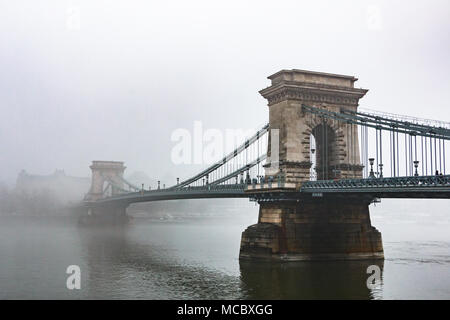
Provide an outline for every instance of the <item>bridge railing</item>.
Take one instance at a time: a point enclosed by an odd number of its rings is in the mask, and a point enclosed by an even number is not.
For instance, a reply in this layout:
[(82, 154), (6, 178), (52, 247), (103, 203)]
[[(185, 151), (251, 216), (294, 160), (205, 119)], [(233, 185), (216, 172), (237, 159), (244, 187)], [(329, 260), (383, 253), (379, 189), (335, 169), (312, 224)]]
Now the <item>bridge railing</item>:
[(188, 186), (177, 188), (164, 188), (149, 190), (141, 190), (136, 192), (126, 193), (129, 194), (140, 194), (145, 195), (163, 193), (182, 193), (202, 191), (210, 191), (233, 190), (245, 190), (246, 186), (245, 182), (240, 184), (225, 184), (219, 185), (211, 184), (200, 186)]
[(246, 186), (243, 182), (238, 184), (210, 184), (202, 186), (188, 186), (180, 188), (163, 189), (161, 190), (179, 192), (202, 191), (210, 191), (231, 190), (244, 190)]
[(433, 176), (412, 176), (400, 177), (378, 178), (352, 179), (331, 180), (313, 181), (309, 181), (304, 183), (301, 188), (301, 191), (315, 190), (320, 189), (354, 189), (358, 188), (362, 189), (367, 188), (379, 188), (400, 187), (404, 188), (411, 187), (450, 187), (450, 175), (435, 175)]

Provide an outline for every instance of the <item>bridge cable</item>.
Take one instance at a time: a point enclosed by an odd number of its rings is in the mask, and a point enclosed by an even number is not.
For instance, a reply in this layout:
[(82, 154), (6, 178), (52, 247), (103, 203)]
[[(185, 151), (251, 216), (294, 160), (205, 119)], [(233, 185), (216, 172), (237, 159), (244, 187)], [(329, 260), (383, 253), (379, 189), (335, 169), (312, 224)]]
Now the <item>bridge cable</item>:
[(433, 164), (433, 158), (432, 143), (432, 139), (430, 136), (430, 175), (434, 175)]
[(347, 127), (346, 125), (347, 133), (347, 159), (348, 163), (347, 170), (347, 178), (349, 177), (350, 171), (350, 128), (349, 124), (351, 124), (347, 122)]
[(399, 154), (399, 143), (400, 145), (399, 140), (399, 133), (397, 130), (396, 134), (396, 138), (397, 140), (396, 144), (397, 150), (396, 148), (397, 154), (397, 176), (400, 176), (400, 164), (399, 157), (400, 159)]
[(395, 176), (394, 167), (395, 167), (394, 162), (394, 132), (391, 132), (391, 143), (390, 147), (391, 165), (391, 177), (393, 177)]
[(412, 136), (410, 135), (408, 135), (409, 149), (408, 158), (409, 156), (409, 175), (412, 175)]
[(445, 159), (446, 154), (445, 151), (445, 145), (446, 141), (444, 139), (443, 143), (443, 147), (444, 161), (444, 176), (446, 173), (446, 171), (445, 162), (446, 164)]
[(427, 152), (428, 148), (427, 137), (424, 138), (425, 146), (424, 152), (425, 154), (425, 165), (426, 175), (428, 175), (428, 154), (427, 156), (428, 150)]
[(326, 179), (327, 181), (330, 177), (329, 176), (329, 166), (328, 141), (328, 126), (326, 121), (324, 122), (324, 126), (325, 142), (325, 169)]
[[(259, 149), (260, 145), (259, 147), (260, 142), (259, 138), (259, 134), (258, 132), (257, 139), (257, 157), (259, 158)], [(258, 162), (257, 169), (257, 179), (259, 179), (259, 172), (260, 166)]]
[(414, 170), (414, 162), (417, 161), (417, 140), (415, 135), (413, 140), (413, 136), (411, 136), (411, 146), (413, 147), (414, 151), (415, 152), (411, 151), (411, 157), (413, 160), (413, 162), (411, 164), (411, 171), (412, 175), (415, 175)]
[[(365, 142), (364, 137), (363, 126), (359, 126), (360, 130), (359, 130), (361, 137), (361, 142), (360, 140), (361, 145), (360, 152), (360, 157), (361, 157), (360, 161), (361, 161), (363, 165), (364, 163), (365, 153), (364, 149), (365, 147)], [(366, 176), (366, 166), (364, 165), (363, 168), (362, 172), (364, 179)], [(358, 129), (357, 130), (358, 132)]]
[[(190, 184), (198, 185), (201, 179), (206, 176), (206, 174), (212, 173), (216, 180), (221, 171), (220, 170), (225, 163), (234, 159), (238, 157), (242, 158), (242, 152), (246, 150), (248, 146), (256, 141), (256, 134), (248, 139), (241, 145), (221, 160), (204, 170), (198, 174), (186, 180), (181, 182), (177, 185), (171, 187), (168, 189), (175, 188), (181, 188)], [(259, 131), (259, 135), (267, 133), (269, 130), (269, 124), (264, 125)]]
[(380, 166), (381, 164), (380, 169), (380, 173), (379, 177), (383, 177), (382, 172), (383, 161), (382, 152), (382, 131), (380, 128), (379, 132), (380, 136)]
[(437, 151), (436, 136), (434, 139), (434, 144), (435, 160), (435, 168), (436, 172), (438, 172), (437, 163)]
[(368, 178), (367, 163), (367, 149), (366, 134), (365, 127), (363, 126), (359, 126), (361, 127), (362, 137), (364, 143), (363, 144), (362, 153), (363, 151), (363, 157), (362, 161), (364, 165), (364, 177)]
[[(345, 112), (343, 113), (351, 116), (357, 121), (363, 121), (362, 116), (367, 121), (374, 122), (372, 121), (380, 120), (382, 124), (387, 125), (391, 125), (395, 124), (395, 127), (405, 129), (409, 132), (414, 131), (418, 134), (422, 134), (426, 133), (435, 134), (441, 135), (445, 137), (450, 138), (450, 129), (448, 128), (432, 126), (419, 123), (415, 123), (406, 121), (402, 121), (389, 118), (385, 118), (380, 116), (375, 116), (370, 114), (359, 112), (354, 113), (349, 111)], [(335, 112), (331, 112), (332, 114), (336, 114)], [(433, 121), (432, 119), (428, 121)]]
[(322, 146), (321, 150), (322, 174), (322, 179), (320, 180), (325, 180), (325, 140), (324, 123), (324, 117), (322, 117)]
[(400, 164), (399, 157), (399, 139), (398, 133), (396, 130), (395, 134), (396, 138), (396, 150), (395, 148), (396, 156), (396, 176), (400, 176), (399, 165)]
[(396, 175), (396, 150), (395, 146), (396, 144), (396, 140), (395, 142), (396, 138), (395, 131), (393, 133), (393, 137), (394, 141), (393, 148), (394, 156), (393, 154), (394, 168), (394, 178)]
[(404, 133), (413, 133), (425, 136), (437, 135), (447, 140), (450, 140), (450, 129), (405, 121), (401, 121), (380, 116), (366, 113), (348, 111), (334, 112), (323, 109), (302, 105), (302, 109), (307, 112), (325, 116), (334, 119), (342, 121), (348, 121), (352, 123), (373, 127), (380, 126), (385, 130), (398, 131)]
[(414, 136), (414, 151), (415, 149), (414, 154), (414, 161), (417, 161), (417, 136)]
[(408, 137), (409, 150), (408, 151), (409, 165), (407, 169), (408, 169), (409, 173), (409, 175), (412, 175), (412, 143), (412, 136), (410, 135), (406, 136)]
[(391, 178), (393, 175), (393, 160), (392, 162), (393, 154), (392, 137), (392, 132), (388, 132), (390, 133), (390, 142), (389, 147), (390, 153), (389, 151), (390, 159), (390, 164)]
[(369, 155), (369, 130), (368, 132), (369, 127), (365, 126), (364, 128), (365, 128), (366, 148), (366, 159), (365, 159), (367, 167), (366, 172), (366, 176), (368, 176), (369, 172), (369, 166), (368, 168), (369, 162), (368, 163)]
[(414, 174), (413, 161), (413, 153), (414, 155), (413, 148), (414, 148), (413, 143), (413, 136), (411, 135), (409, 135), (410, 139), (410, 171), (412, 176)]
[[(356, 165), (355, 160), (354, 143), (354, 126), (352, 122), (350, 129), (351, 131), (350, 137), (351, 143), (350, 148), (351, 146), (351, 161), (352, 165)], [(352, 168), (352, 175), (354, 179), (355, 177), (355, 171), (353, 166)]]
[(409, 175), (408, 174), (408, 170), (411, 174), (411, 165), (408, 169), (408, 158), (410, 154), (408, 151), (408, 145), (407, 138), (406, 134), (404, 134), (405, 138), (405, 176)]
[(378, 178), (379, 173), (378, 168), (379, 161), (378, 154), (379, 153), (378, 146), (378, 129), (375, 129), (375, 174)]
[(440, 173), (442, 173), (442, 161), (441, 163), (442, 156), (441, 143), (441, 139), (439, 139), (439, 163)]
[(421, 175), (424, 175), (424, 164), (423, 149), (423, 138), (421, 135), (421, 160), (422, 164), (421, 162), (422, 170)]
[(409, 135), (410, 147), (410, 174), (412, 177), (413, 173), (413, 153), (414, 155), (413, 148), (414, 150), (413, 142), (413, 138), (411, 134)]

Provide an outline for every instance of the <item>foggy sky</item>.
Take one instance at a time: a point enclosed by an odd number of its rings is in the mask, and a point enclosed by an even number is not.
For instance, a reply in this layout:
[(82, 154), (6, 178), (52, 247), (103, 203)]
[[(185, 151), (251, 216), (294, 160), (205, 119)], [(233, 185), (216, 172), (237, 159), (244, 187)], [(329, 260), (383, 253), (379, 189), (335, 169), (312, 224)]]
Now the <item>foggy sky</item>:
[[(153, 178), (170, 175), (185, 178), (200, 169), (199, 165), (174, 165), (171, 161), (171, 133), (178, 128), (192, 129), (195, 120), (202, 121), (204, 128), (256, 128), (268, 121), (268, 107), (257, 91), (269, 85), (266, 77), (282, 69), (301, 69), (353, 75), (361, 79), (354, 85), (371, 90), (360, 102), (361, 107), (421, 117), (450, 121), (450, 92), (449, 59), (450, 3), (446, 1), (224, 1), (60, 1), (0, 1), (0, 182), (13, 184), (19, 171), (25, 168), (29, 173), (50, 174), (56, 169), (64, 169), (67, 174), (77, 176), (90, 176), (89, 166), (92, 160), (112, 160), (125, 161), (128, 173), (143, 171)], [(79, 24), (72, 25), (78, 11)], [(381, 15), (373, 17), (373, 6)]]

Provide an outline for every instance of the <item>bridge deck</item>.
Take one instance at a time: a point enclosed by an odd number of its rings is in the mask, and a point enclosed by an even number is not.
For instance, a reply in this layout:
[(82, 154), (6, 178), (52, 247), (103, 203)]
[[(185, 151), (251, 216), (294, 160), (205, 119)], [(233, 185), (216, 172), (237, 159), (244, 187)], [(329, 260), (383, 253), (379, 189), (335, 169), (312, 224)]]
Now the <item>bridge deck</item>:
[(283, 188), (284, 184), (274, 183), (272, 188), (266, 188), (262, 191), (252, 192), (252, 185), (242, 184), (208, 185), (197, 187), (189, 187), (162, 189), (156, 190), (126, 193), (98, 200), (92, 203), (99, 204), (111, 204), (121, 202), (129, 203), (187, 199), (232, 198), (251, 198), (255, 199), (262, 198), (255, 194), (267, 194), (263, 197), (269, 198), (274, 194), (278, 194), (283, 193), (285, 198), (309, 198), (326, 194), (333, 194), (334, 196), (354, 194), (364, 194), (370, 197), (379, 198), (450, 198), (450, 175), (443, 176), (432, 176), (381, 178), (351, 179), (316, 181), (309, 181), (304, 183), (299, 190)]

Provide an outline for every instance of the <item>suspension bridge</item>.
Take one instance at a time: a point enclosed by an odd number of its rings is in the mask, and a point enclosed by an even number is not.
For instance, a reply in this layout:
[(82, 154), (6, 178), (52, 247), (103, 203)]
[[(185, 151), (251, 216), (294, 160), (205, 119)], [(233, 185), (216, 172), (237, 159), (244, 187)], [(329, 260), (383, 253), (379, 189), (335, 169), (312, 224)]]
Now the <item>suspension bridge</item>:
[(273, 84), (259, 92), (268, 100), (269, 122), (224, 157), (198, 174), (167, 187), (159, 185), (153, 190), (134, 185), (123, 178), (125, 168), (123, 162), (107, 161), (94, 161), (92, 165), (92, 186), (83, 203), (89, 215), (124, 215), (126, 207), (131, 203), (155, 201), (212, 198), (247, 198), (260, 204), (258, 223), (247, 228), (242, 235), (240, 257), (295, 260), (314, 259), (354, 259), (383, 257), (381, 235), (371, 224), (367, 205), (381, 198), (450, 198), (450, 181), (447, 143), (450, 138), (450, 123), (380, 112), (358, 108), (359, 101), (369, 90), (354, 88), (355, 77), (293, 69), (281, 71), (269, 77)]

